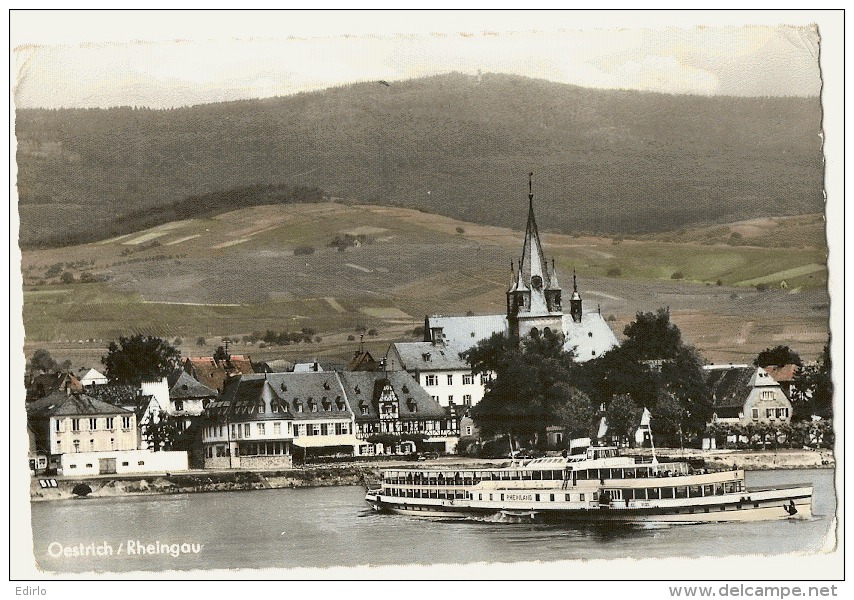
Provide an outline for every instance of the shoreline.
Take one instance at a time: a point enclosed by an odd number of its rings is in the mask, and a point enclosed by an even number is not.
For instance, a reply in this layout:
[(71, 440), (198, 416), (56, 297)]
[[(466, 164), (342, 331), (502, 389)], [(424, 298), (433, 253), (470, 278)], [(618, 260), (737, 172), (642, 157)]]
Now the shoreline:
[[(355, 462), (336, 465), (312, 465), (284, 470), (197, 470), (178, 473), (159, 473), (120, 476), (56, 477), (57, 487), (42, 489), (37, 481), (47, 477), (30, 477), (30, 502), (57, 501), (75, 499), (72, 490), (78, 483), (86, 483), (93, 491), (87, 498), (165, 495), (227, 491), (360, 485), (367, 486), (377, 481), (383, 469), (399, 467), (419, 467), (446, 468), (454, 466), (499, 466), (508, 463), (506, 459), (483, 459), (452, 456), (424, 462), (414, 462), (410, 460), (394, 460), (371, 462)], [(789, 450), (767, 451), (674, 449), (656, 449), (656, 457), (675, 460), (703, 459), (710, 468), (718, 470), (736, 467), (752, 471), (784, 469), (834, 469), (836, 464), (831, 450)], [(645, 448), (631, 450), (630, 455), (651, 456), (652, 450)]]

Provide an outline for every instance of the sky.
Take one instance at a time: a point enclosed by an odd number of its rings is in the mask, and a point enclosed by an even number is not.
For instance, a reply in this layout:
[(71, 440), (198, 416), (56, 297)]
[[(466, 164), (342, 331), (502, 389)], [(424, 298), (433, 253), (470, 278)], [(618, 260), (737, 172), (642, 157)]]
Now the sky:
[[(588, 87), (712, 95), (765, 96), (819, 95), (822, 86), (818, 63), (819, 35), (816, 26), (733, 25), (702, 25), (704, 18), (652, 21), (639, 19), (637, 27), (626, 27), (626, 19), (569, 19), (561, 12), (549, 29), (550, 19), (489, 22), (481, 12), (475, 19), (458, 19), (427, 30), (411, 26), (411, 19), (385, 19), (369, 28), (354, 20), (349, 34), (346, 24), (335, 27), (260, 27), (260, 19), (247, 32), (185, 27), (169, 38), (170, 28), (137, 29), (131, 38), (110, 37), (112, 14), (99, 14), (100, 29), (87, 38), (51, 40), (41, 14), (33, 16), (17, 31), (13, 88), (17, 108), (139, 106), (166, 108), (231, 100), (288, 95), (361, 81), (382, 80), (392, 81), (456, 71), (474, 75), (479, 71), (509, 73)], [(318, 14), (310, 14), (307, 22), (317, 25)], [(536, 21), (538, 30), (528, 27)]]

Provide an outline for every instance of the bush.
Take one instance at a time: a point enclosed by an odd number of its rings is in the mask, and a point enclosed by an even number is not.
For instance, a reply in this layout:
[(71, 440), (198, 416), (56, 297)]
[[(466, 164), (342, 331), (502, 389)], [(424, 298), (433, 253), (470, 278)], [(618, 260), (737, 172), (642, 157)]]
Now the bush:
[(200, 347), (205, 346), (206, 344), (206, 339), (203, 337), (198, 337), (196, 340), (196, 345)]
[(182, 338), (178, 337), (176, 337), (173, 341), (173, 346), (179, 346), (183, 344), (183, 342)]
[(608, 277), (618, 277), (622, 275), (621, 269), (618, 267), (614, 267), (610, 268), (607, 272)]
[(617, 319), (616, 319), (615, 315), (611, 314), (609, 316), (608, 314), (607, 321), (610, 322), (616, 322)]
[(378, 335), (378, 330), (374, 328), (368, 330), (367, 335), (371, 337), (374, 337)]
[(460, 234), (464, 234), (465, 232), (464, 228), (460, 227), (457, 227), (456, 230), (457, 233)]
[(348, 342), (349, 341), (355, 341), (355, 336), (351, 334), (347, 337)]
[(679, 271), (672, 273), (671, 278), (673, 280), (679, 280), (684, 279), (684, 274)]
[(76, 496), (81, 497), (85, 497), (92, 493), (91, 487), (84, 483), (77, 483), (72, 490), (72, 493)]
[(756, 291), (765, 291), (768, 289), (768, 285), (764, 283), (760, 283), (755, 286)]
[(310, 255), (315, 252), (315, 248), (313, 246), (306, 245), (302, 246), (297, 246), (294, 250), (294, 255), (298, 256), (303, 255)]
[(425, 330), (424, 326), (418, 326), (413, 329), (413, 330), (412, 334), (417, 337), (421, 338), (424, 336)]
[(73, 274), (67, 271), (63, 272), (60, 279), (61, 283), (66, 284), (70, 284), (74, 282), (74, 278)]
[(723, 284), (721, 279), (718, 279), (716, 283), (717, 286), (722, 286)]

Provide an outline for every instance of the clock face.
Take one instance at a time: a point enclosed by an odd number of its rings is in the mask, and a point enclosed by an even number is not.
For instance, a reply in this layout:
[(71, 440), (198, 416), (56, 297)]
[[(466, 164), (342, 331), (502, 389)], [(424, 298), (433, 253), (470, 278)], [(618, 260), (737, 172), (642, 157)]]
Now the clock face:
[(542, 286), (542, 279), (540, 276), (536, 275), (531, 279), (531, 284), (534, 289), (540, 289)]

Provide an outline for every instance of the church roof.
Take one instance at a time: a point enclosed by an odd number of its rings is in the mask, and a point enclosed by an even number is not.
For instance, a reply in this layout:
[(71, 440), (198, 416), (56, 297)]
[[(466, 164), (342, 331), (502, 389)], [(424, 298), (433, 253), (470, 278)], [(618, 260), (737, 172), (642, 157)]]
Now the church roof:
[(408, 371), (435, 371), (458, 370), (470, 371), (469, 364), (458, 356), (461, 350), (453, 346), (442, 343), (422, 342), (396, 342), (391, 345), (399, 359), (400, 364), (389, 365), (390, 369), (398, 368)]
[(470, 348), (481, 341), (489, 338), (496, 333), (507, 335), (508, 329), (507, 319), (505, 315), (446, 316), (435, 315), (427, 317), (428, 329), (437, 327), (442, 328), (443, 341), (446, 345), (455, 347), (460, 351)]
[(590, 312), (583, 315), (580, 323), (575, 322), (570, 314), (564, 314), (562, 320), (565, 339), (564, 346), (565, 351), (574, 350), (576, 362), (584, 362), (598, 357), (615, 347), (619, 343), (613, 331), (602, 316), (597, 312)]

